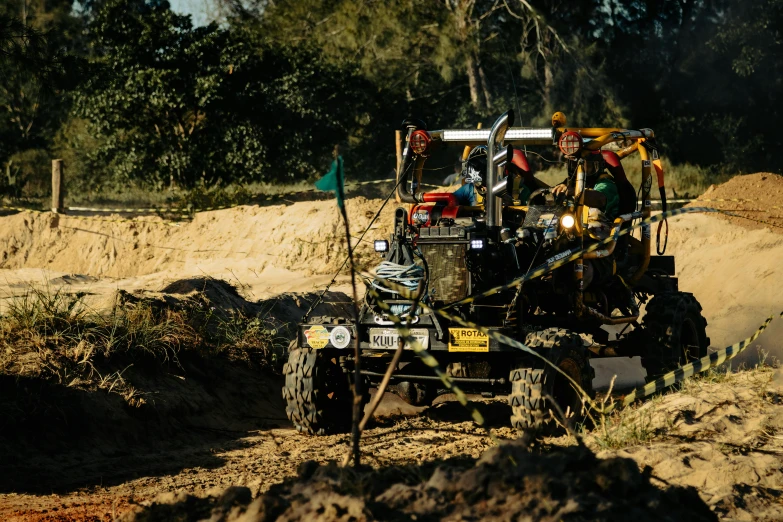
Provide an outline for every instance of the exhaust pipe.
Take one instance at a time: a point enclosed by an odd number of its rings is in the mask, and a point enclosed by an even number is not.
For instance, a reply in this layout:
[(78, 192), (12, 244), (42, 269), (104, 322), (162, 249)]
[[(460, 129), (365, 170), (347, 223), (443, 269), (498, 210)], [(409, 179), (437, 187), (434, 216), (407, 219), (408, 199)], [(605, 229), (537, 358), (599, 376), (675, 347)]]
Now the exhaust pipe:
[(488, 143), (485, 208), (486, 220), (486, 224), (489, 229), (498, 228), (502, 227), (502, 205), (496, 200), (495, 191), (495, 187), (498, 183), (503, 167), (500, 165), (496, 166), (497, 145), (501, 144), (505, 137), (506, 132), (513, 124), (514, 118), (514, 114), (513, 110), (509, 110), (498, 118), (491, 128)]

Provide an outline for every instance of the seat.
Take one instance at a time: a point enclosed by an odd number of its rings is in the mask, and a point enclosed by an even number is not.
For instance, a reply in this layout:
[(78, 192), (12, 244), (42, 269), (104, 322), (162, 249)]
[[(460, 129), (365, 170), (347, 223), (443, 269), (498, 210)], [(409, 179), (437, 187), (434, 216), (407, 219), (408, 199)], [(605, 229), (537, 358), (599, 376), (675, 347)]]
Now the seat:
[(615, 152), (609, 151), (601, 151), (605, 163), (609, 172), (613, 177), (618, 190), (619, 200), (619, 210), (620, 214), (626, 214), (635, 211), (637, 207), (637, 198), (636, 191), (628, 179), (625, 173), (619, 157)]

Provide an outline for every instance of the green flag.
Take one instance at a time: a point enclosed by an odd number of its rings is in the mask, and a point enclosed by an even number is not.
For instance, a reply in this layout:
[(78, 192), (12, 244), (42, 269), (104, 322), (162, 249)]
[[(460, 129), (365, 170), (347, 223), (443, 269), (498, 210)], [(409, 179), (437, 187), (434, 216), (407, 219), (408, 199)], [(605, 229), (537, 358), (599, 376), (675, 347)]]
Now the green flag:
[(338, 157), (334, 160), (330, 169), (323, 177), (315, 182), (315, 186), (318, 190), (325, 191), (334, 191), (336, 196), (338, 207), (343, 210), (344, 206), (344, 179), (343, 160), (341, 156), (336, 156)]

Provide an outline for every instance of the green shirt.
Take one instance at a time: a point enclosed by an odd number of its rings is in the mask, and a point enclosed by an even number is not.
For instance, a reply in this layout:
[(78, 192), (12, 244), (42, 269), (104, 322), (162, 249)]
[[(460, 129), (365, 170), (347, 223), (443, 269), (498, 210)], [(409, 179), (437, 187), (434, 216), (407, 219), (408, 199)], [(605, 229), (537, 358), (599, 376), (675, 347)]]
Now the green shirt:
[(593, 189), (603, 194), (607, 200), (606, 207), (602, 210), (609, 219), (613, 220), (619, 215), (619, 193), (616, 185), (612, 177), (608, 175), (601, 176), (593, 187)]
[(528, 201), (529, 196), (532, 194), (531, 190), (524, 184), (522, 184), (519, 194), (519, 200), (521, 205), (526, 205)]

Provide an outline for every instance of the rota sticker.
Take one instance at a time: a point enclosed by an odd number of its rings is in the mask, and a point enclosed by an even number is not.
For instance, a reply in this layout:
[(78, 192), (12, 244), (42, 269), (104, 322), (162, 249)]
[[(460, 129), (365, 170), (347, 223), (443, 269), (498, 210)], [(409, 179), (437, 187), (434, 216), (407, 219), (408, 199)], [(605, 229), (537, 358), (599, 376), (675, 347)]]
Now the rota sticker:
[(467, 328), (449, 328), (449, 337), (448, 352), (489, 352), (489, 340), (488, 336), (479, 330)]
[(329, 331), (324, 326), (318, 325), (314, 325), (304, 331), (304, 334), (310, 347), (317, 349), (323, 348), (328, 344), (330, 337)]

